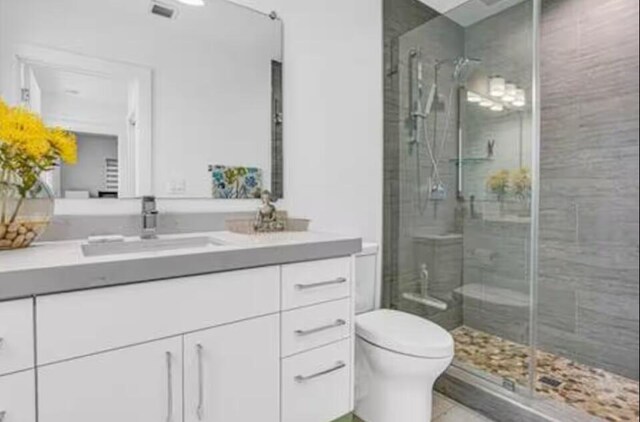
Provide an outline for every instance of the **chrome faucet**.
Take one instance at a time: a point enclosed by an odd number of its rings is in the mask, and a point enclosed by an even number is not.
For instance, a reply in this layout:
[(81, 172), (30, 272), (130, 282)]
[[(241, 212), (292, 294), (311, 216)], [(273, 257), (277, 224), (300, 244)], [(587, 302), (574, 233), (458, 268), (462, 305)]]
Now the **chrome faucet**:
[(144, 196), (142, 199), (142, 226), (141, 239), (155, 239), (157, 236), (157, 230), (158, 214), (156, 202), (156, 198), (153, 196)]

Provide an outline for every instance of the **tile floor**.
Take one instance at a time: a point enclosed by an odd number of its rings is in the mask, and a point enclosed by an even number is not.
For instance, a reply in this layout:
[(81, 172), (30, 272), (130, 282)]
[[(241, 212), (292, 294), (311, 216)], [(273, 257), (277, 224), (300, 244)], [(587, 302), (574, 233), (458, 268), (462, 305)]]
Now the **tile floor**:
[[(485, 417), (448, 398), (443, 395), (438, 393), (434, 393), (433, 413), (432, 422), (493, 422), (492, 420)], [(355, 417), (352, 422), (365, 422), (358, 418)]]
[[(610, 422), (639, 421), (640, 412), (639, 383), (603, 370), (586, 366), (547, 352), (538, 351), (538, 380), (544, 377), (557, 382), (558, 386), (551, 386), (542, 382), (537, 382), (536, 389), (540, 397), (562, 402), (591, 415)], [(523, 385), (527, 385), (529, 352), (528, 347), (464, 326), (452, 331), (456, 344), (456, 359), (459, 363), (502, 378), (506, 378)]]
[(434, 397), (433, 418), (432, 422), (492, 422), (492, 420), (487, 418), (464, 406), (438, 393), (436, 393)]

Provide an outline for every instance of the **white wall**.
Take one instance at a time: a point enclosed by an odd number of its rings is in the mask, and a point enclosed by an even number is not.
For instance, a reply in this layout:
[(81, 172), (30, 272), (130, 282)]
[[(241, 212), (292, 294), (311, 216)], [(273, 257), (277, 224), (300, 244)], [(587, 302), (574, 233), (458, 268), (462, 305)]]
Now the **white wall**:
[(266, 13), (275, 10), (284, 21), (285, 45), (284, 103), (285, 109), (284, 153), (285, 157), (285, 196), (288, 207), (294, 214), (312, 218), (314, 229), (359, 235), (370, 241), (381, 242), (382, 233), (383, 123), (383, 67), (382, 0), (233, 0), (237, 3), (258, 9)]

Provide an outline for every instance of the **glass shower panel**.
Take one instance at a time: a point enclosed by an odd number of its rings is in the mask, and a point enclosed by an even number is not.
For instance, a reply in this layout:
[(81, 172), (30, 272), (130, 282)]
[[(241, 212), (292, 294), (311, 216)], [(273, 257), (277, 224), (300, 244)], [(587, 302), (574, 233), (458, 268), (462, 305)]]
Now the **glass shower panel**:
[(533, 76), (533, 1), (502, 1), (489, 7), (478, 1), (470, 1), (401, 36), (398, 43), (398, 56), (400, 88), (399, 206), (396, 280), (390, 306), (430, 319), (450, 331), (456, 342), (455, 366), (511, 390), (530, 391), (532, 371), (530, 359), (532, 347), (531, 231)]

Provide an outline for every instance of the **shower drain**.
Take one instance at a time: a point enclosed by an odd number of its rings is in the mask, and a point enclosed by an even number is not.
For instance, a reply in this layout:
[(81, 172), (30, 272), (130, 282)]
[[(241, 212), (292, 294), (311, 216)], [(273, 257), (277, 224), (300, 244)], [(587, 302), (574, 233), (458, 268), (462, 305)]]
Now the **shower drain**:
[(544, 384), (553, 388), (558, 388), (561, 384), (562, 386), (562, 382), (553, 378), (546, 376), (542, 376), (539, 380), (540, 383)]

